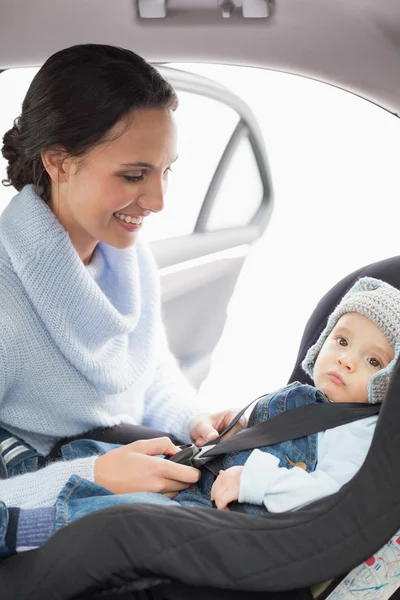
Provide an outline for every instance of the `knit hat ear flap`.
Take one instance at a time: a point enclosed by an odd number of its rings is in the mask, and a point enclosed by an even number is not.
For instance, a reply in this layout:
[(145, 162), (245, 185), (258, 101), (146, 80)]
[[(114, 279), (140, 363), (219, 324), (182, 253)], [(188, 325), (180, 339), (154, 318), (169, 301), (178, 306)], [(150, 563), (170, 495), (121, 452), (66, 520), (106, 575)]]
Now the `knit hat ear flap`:
[(346, 294), (330, 316), (324, 329), (316, 342), (308, 351), (302, 363), (303, 370), (312, 378), (315, 362), (323, 345), (342, 315), (352, 312), (360, 313), (374, 323), (382, 332), (395, 349), (394, 359), (383, 369), (373, 375), (369, 381), (368, 392), (368, 403), (379, 403), (383, 401), (394, 366), (400, 354), (400, 291), (387, 283), (374, 278), (365, 277), (358, 280)]

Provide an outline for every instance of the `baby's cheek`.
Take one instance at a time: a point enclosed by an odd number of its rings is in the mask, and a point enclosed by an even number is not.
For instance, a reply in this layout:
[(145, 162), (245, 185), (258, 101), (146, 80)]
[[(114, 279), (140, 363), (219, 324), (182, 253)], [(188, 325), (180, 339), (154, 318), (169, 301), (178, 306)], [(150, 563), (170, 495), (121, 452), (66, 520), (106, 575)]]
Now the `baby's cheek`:
[(367, 376), (369, 377), (366, 377), (364, 382), (358, 387), (357, 394), (357, 398), (353, 401), (364, 402), (368, 402), (368, 396), (369, 382), (371, 378), (371, 376)]

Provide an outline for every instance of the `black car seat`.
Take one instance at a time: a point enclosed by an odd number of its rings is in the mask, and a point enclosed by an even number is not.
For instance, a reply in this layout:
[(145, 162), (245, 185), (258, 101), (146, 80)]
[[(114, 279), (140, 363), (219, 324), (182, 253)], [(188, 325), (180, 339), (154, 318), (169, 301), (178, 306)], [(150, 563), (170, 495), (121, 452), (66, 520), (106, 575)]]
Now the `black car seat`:
[[(312, 597), (309, 586), (327, 580), (336, 581), (379, 549), (400, 527), (400, 432), (400, 366), (397, 365), (381, 411), (370, 451), (364, 464), (356, 476), (336, 493), (293, 512), (255, 516), (223, 511), (149, 505), (121, 506), (100, 511), (73, 523), (53, 536), (42, 548), (5, 559), (0, 565), (0, 586), (2, 598), (13, 600), (128, 598), (139, 600), (228, 599), (308, 600)], [(328, 316), (343, 295), (360, 276), (372, 276), (382, 279), (400, 289), (400, 256), (372, 264), (357, 270), (340, 281), (320, 301), (307, 324), (290, 381), (309, 382), (300, 365), (306, 350), (317, 338)]]

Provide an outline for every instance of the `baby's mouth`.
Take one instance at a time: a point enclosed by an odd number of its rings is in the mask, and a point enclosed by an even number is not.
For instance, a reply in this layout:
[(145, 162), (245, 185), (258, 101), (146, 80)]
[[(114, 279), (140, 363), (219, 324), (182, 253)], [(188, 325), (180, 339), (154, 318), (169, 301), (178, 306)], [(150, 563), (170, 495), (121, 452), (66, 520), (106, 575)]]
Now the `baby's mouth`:
[(333, 371), (332, 372), (328, 372), (328, 375), (332, 381), (338, 385), (345, 386), (345, 384), (341, 376), (337, 373)]

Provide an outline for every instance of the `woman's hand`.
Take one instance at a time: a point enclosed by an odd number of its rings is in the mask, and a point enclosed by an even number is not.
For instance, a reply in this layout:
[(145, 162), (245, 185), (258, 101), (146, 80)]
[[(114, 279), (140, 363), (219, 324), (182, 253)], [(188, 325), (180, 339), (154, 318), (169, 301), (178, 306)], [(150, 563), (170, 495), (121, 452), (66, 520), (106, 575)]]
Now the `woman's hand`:
[(221, 470), (211, 489), (211, 500), (215, 502), (217, 508), (221, 510), (229, 511), (228, 504), (231, 502), (238, 500), (239, 495), (241, 472), (242, 474), (243, 466), (234, 466), (229, 468), (225, 471)]
[[(201, 446), (215, 438), (224, 430), (241, 409), (231, 409), (215, 413), (207, 413), (201, 414), (194, 418), (190, 425), (190, 434), (196, 445)], [(239, 430), (247, 426), (247, 418), (243, 415), (238, 422), (227, 435), (222, 439), (227, 439), (233, 435)]]
[(94, 471), (96, 483), (116, 494), (122, 494), (145, 491), (150, 492), (162, 493), (172, 498), (180, 491), (197, 482), (200, 476), (200, 471), (194, 468), (178, 464), (153, 455), (166, 454), (174, 455), (179, 449), (166, 437), (137, 441), (122, 447), (112, 450), (96, 459)]

